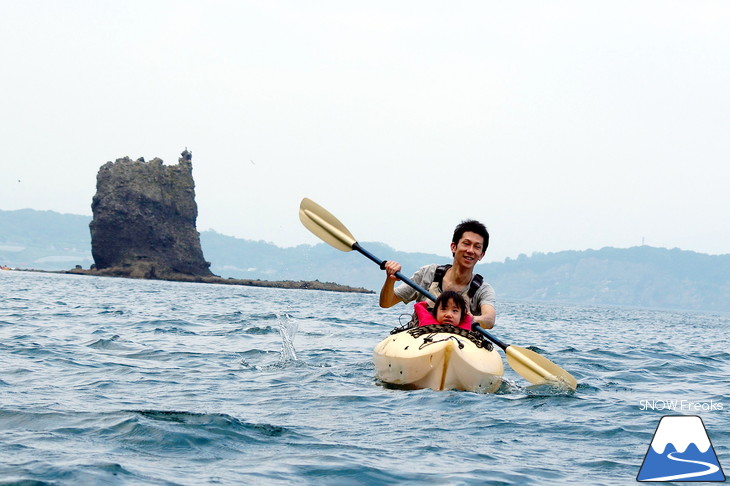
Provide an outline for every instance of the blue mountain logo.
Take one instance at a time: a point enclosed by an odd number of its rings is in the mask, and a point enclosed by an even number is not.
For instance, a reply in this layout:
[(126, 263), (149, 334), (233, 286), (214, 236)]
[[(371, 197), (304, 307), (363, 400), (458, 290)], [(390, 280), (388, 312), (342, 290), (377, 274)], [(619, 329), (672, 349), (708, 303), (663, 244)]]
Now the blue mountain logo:
[(637, 477), (637, 481), (645, 482), (676, 481), (711, 481), (721, 482), (725, 481), (725, 476), (713, 448), (703, 422), (699, 416), (662, 416)]

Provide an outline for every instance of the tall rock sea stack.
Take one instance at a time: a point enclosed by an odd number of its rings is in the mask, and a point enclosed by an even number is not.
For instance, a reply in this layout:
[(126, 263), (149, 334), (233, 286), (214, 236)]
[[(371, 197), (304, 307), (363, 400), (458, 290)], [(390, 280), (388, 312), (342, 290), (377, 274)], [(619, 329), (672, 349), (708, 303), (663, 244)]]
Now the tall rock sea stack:
[(163, 165), (163, 160), (156, 158), (146, 163), (143, 158), (133, 161), (128, 157), (104, 164), (97, 174), (97, 190), (92, 203), (93, 219), (90, 225), (92, 244), (92, 252), (97, 271), (104, 274), (119, 275), (141, 278), (157, 278), (166, 279), (178, 276), (211, 276), (210, 263), (205, 261), (200, 243), (200, 236), (196, 228), (197, 210), (192, 173), (192, 154), (185, 149), (177, 165)]

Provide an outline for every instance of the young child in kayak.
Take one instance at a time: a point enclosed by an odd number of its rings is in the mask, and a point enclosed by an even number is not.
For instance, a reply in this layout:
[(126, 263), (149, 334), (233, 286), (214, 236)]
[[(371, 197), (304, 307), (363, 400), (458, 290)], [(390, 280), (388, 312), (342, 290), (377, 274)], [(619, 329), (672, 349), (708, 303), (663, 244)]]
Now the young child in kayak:
[(472, 330), (472, 317), (467, 311), (466, 302), (462, 295), (453, 291), (444, 291), (436, 300), (433, 310), (429, 312), (426, 301), (419, 302), (413, 306), (419, 321), (419, 326), (438, 324), (446, 324), (468, 330)]

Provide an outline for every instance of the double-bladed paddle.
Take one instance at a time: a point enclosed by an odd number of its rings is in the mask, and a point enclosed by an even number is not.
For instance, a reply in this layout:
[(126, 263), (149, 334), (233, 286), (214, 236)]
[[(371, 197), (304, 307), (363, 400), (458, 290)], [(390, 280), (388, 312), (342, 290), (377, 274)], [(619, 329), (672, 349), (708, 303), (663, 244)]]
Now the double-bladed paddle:
[[(504, 350), (509, 365), (517, 373), (533, 384), (555, 384), (575, 390), (578, 383), (572, 375), (540, 354), (528, 349), (504, 343), (479, 326), (475, 326), (475, 330), (481, 333), (484, 337)], [(326, 243), (341, 251), (347, 252), (355, 250), (374, 262), (384, 269), (385, 261), (378, 258), (363, 248), (345, 226), (335, 217), (325, 209), (308, 198), (304, 198), (300, 204), (299, 217), (304, 226)], [(434, 302), (437, 298), (401, 273), (396, 271), (395, 276), (402, 281)]]

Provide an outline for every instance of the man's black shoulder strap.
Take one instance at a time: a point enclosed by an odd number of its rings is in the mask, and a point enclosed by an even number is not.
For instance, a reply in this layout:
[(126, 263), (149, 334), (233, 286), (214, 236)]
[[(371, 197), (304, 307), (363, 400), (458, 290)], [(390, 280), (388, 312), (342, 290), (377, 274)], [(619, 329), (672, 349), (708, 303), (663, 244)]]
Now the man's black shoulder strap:
[(441, 265), (436, 268), (434, 276), (434, 282), (438, 283), (440, 288), (445, 274), (452, 265), (450, 264), (444, 264), (446, 265)]
[(481, 286), (483, 283), (483, 277), (479, 274), (475, 274), (471, 282), (470, 287), (468, 293), (470, 299), (473, 298), (477, 291)]
[[(472, 279), (468, 293), (469, 299), (473, 298), (477, 291), (483, 283), (483, 277), (479, 274), (475, 274)], [(441, 265), (436, 268), (434, 276), (434, 282), (438, 283), (440, 288), (445, 274), (452, 265), (450, 264), (444, 264), (446, 265)]]

